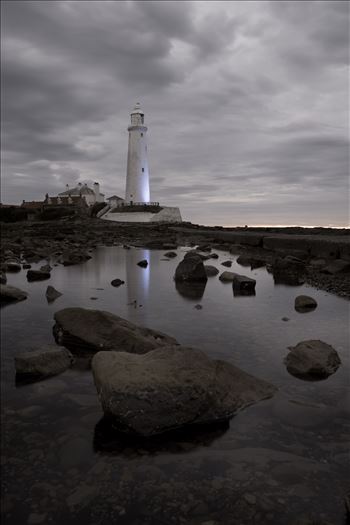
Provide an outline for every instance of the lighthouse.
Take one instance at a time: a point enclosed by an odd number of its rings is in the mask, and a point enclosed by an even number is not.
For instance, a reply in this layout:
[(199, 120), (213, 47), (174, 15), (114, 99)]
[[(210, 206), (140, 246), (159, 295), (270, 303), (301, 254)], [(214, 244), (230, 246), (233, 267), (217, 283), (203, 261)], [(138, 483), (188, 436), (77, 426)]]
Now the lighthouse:
[(147, 128), (144, 124), (144, 114), (138, 102), (131, 113), (131, 123), (128, 128), (129, 136), (128, 147), (127, 168), (126, 187), (125, 202), (130, 204), (137, 203), (150, 203), (149, 174), (147, 156), (147, 147), (146, 136)]

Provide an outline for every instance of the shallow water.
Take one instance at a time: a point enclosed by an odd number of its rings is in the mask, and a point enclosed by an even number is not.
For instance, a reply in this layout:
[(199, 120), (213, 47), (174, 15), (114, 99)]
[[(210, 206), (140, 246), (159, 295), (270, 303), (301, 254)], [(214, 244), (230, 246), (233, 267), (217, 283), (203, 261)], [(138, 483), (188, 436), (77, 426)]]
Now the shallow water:
[[(27, 283), (26, 271), (8, 275), (8, 283), (30, 292), (27, 301), (2, 308), (2, 480), (4, 501), (1, 509), (3, 524), (39, 523), (62, 524), (205, 524), (257, 523), (286, 524), (301, 516), (328, 520), (335, 525), (345, 523), (344, 496), (347, 490), (349, 431), (349, 304), (346, 300), (306, 286), (275, 285), (272, 276), (264, 268), (251, 271), (235, 262), (235, 256), (217, 250), (220, 259), (206, 262), (224, 271), (221, 261), (233, 259), (231, 270), (257, 279), (256, 296), (234, 296), (231, 283), (224, 284), (215, 277), (209, 278), (205, 287), (193, 291), (175, 286), (172, 276), (185, 249), (179, 249), (177, 259), (164, 260), (163, 251), (100, 246), (87, 263), (72, 267), (55, 266), (48, 281)], [(176, 337), (180, 343), (199, 347), (214, 358), (224, 359), (278, 386), (279, 392), (274, 398), (249, 408), (235, 416), (229, 424), (145, 442), (122, 440), (106, 427), (90, 371), (79, 363), (72, 369), (49, 380), (15, 387), (14, 358), (16, 353), (44, 343), (52, 343), (53, 312), (69, 306), (102, 309)], [(306, 382), (289, 375), (283, 363), (288, 348), (305, 339), (320, 339), (332, 345), (339, 353), (342, 364), (334, 375), (323, 381)], [(312, 295), (318, 302), (317, 309), (304, 315), (294, 311), (294, 297), (301, 294)], [(48, 283), (64, 294), (48, 305), (45, 294)], [(116, 289), (109, 284), (115, 277), (127, 283)], [(149, 261), (148, 269), (139, 268), (136, 263), (143, 258)]]

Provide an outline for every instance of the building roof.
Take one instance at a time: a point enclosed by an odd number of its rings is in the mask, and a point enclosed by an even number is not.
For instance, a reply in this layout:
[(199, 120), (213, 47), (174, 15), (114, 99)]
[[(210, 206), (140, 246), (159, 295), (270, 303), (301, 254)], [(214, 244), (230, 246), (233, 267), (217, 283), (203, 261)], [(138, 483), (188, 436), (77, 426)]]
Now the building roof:
[(87, 186), (83, 185), (79, 186), (75, 186), (77, 187), (69, 189), (63, 192), (59, 193), (59, 196), (68, 196), (91, 195), (95, 195), (95, 194), (94, 190), (93, 190)]
[(114, 195), (110, 197), (105, 200), (124, 200), (124, 199), (116, 195)]

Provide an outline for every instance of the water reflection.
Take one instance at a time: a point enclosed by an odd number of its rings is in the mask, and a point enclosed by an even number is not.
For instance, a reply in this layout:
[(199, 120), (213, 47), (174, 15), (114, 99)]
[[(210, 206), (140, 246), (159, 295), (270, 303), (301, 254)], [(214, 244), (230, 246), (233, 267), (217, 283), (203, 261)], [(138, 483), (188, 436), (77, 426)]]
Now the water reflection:
[(116, 431), (113, 427), (110, 418), (102, 417), (95, 427), (93, 442), (94, 451), (109, 455), (154, 455), (162, 453), (180, 453), (189, 452), (199, 447), (211, 445), (216, 440), (220, 438), (229, 430), (230, 426), (228, 421), (220, 422), (210, 425), (194, 425), (178, 430), (164, 433), (160, 435), (148, 438), (129, 436)]
[(150, 264), (146, 268), (142, 268), (137, 265), (138, 261), (145, 259), (150, 262), (150, 255), (149, 250), (144, 249), (134, 250), (125, 250), (126, 285), (127, 293), (127, 301), (129, 308), (135, 308), (143, 306), (147, 301), (149, 293), (150, 269)]
[(189, 282), (185, 282), (175, 281), (175, 287), (178, 293), (183, 297), (190, 300), (198, 300), (203, 297), (207, 281)]

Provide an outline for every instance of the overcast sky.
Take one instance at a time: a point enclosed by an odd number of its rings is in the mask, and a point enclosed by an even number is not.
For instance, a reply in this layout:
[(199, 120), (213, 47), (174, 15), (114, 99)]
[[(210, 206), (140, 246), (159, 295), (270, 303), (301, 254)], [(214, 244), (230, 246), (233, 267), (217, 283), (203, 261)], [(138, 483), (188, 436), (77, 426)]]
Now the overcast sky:
[(25, 1), (2, 1), (2, 203), (19, 203), (24, 200), (42, 200), (46, 192), (53, 195), (80, 181), (99, 181), (105, 197), (115, 194), (124, 197), (130, 111), (138, 100), (142, 104), (148, 129), (148, 148), (152, 200), (181, 208), (183, 219), (207, 225), (320, 225), (346, 226), (349, 221), (349, 152), (348, 148), (349, 76), (349, 6), (347, 2), (327, 1), (176, 2), (168, 1)]

